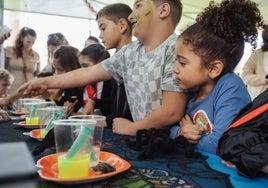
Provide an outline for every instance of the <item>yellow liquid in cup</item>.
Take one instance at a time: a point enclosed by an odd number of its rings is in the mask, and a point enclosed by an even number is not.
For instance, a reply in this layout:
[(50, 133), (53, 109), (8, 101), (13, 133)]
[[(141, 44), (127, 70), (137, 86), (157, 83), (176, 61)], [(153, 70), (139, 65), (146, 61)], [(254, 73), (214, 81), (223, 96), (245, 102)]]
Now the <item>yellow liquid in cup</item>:
[(62, 155), (58, 156), (58, 162), (59, 178), (62, 179), (69, 179), (84, 178), (88, 177), (89, 172), (90, 156), (89, 154), (78, 154), (70, 159), (66, 159), (65, 156), (67, 155)]
[(40, 121), (39, 117), (33, 117), (31, 118), (29, 117), (24, 118), (26, 119), (26, 125), (39, 125)]
[(41, 138), (45, 138), (45, 137), (48, 132), (49, 131), (47, 131), (43, 129), (41, 129), (40, 132), (40, 136)]

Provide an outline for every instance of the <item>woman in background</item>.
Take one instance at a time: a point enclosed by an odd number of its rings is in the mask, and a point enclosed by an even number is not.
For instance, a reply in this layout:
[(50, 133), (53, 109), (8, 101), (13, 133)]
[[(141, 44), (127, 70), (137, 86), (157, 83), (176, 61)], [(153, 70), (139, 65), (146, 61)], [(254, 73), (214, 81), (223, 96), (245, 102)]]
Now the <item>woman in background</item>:
[(258, 49), (253, 53), (251, 55), (243, 67), (242, 78), (246, 85), (252, 99), (252, 100), (258, 95), (268, 88), (268, 83), (268, 26), (266, 26), (266, 28), (262, 31), (262, 35), (263, 43), (260, 49)]
[(52, 65), (53, 55), (53, 54), (58, 47), (62, 45), (69, 45), (69, 44), (65, 36), (61, 33), (52, 33), (48, 35), (47, 43), (48, 55), (48, 59), (47, 64), (42, 70), (42, 72), (49, 72), (54, 73), (55, 71)]
[(38, 53), (32, 49), (33, 46), (35, 42), (37, 36), (35, 31), (32, 29), (27, 27), (23, 27), (20, 31), (16, 39), (15, 44), (16, 45), (7, 47), (4, 49), (5, 59), (5, 69), (9, 71), (14, 77), (14, 81), (11, 86), (9, 93), (11, 93), (15, 92), (18, 87), (30, 80), (36, 77), (36, 76), (40, 71), (40, 58)]
[(100, 44), (99, 40), (97, 40), (99, 39), (93, 36), (89, 36), (85, 42), (84, 48), (85, 46), (85, 48), (93, 44)]

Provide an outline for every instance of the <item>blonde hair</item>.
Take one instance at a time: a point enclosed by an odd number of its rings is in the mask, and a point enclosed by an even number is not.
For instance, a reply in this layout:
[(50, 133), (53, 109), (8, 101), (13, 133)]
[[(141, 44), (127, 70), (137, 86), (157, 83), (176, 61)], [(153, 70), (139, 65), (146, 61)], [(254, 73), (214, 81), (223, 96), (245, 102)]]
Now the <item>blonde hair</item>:
[(12, 74), (8, 71), (5, 69), (0, 68), (0, 80), (6, 80), (4, 81), (10, 80), (8, 81), (13, 82), (14, 78)]

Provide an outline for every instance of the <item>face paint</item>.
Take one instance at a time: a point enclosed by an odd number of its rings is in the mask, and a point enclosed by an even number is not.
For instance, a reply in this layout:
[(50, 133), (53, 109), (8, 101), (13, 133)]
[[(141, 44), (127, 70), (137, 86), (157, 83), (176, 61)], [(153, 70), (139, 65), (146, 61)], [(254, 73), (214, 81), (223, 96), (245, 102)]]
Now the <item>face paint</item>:
[(153, 2), (150, 0), (139, 0), (141, 1), (136, 1), (134, 5), (133, 11), (129, 17), (130, 20), (133, 25), (133, 34), (134, 34), (143, 30), (145, 30), (146, 31), (148, 27), (150, 27), (153, 17)]

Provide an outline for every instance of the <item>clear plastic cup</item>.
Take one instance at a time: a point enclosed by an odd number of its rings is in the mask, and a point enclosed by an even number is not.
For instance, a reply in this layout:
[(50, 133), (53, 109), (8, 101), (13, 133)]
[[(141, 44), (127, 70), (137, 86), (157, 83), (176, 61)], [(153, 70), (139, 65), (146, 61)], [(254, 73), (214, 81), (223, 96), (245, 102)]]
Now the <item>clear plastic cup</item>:
[(24, 105), (25, 103), (38, 102), (45, 102), (45, 99), (39, 98), (21, 98), (20, 100), (19, 98), (19, 103), (17, 108), (19, 109), (17, 110), (21, 110), (24, 114), (25, 112)]
[(88, 177), (92, 150), (92, 143), (95, 125), (96, 121), (92, 120), (68, 119), (64, 119), (58, 120), (53, 121), (55, 142), (56, 152), (57, 154), (59, 178), (61, 179), (84, 178)]
[(53, 102), (49, 101), (33, 101), (31, 102), (25, 102), (23, 105), (24, 109), (24, 113), (27, 115), (25, 116), (29, 116), (33, 110), (34, 107), (35, 109), (34, 115), (33, 113), (32, 116), (36, 116), (37, 109), (46, 107), (51, 106), (55, 106), (57, 105)]
[(56, 120), (65, 118), (67, 110), (67, 107), (65, 106), (47, 106), (49, 107), (38, 108), (36, 114), (36, 115), (39, 119), (40, 131), (41, 137), (44, 138), (46, 134), (47, 134), (49, 130), (53, 128), (52, 120)]
[(101, 147), (102, 140), (103, 130), (106, 125), (106, 117), (101, 115), (73, 115), (75, 116), (70, 116), (69, 119), (91, 120), (95, 120), (96, 122), (95, 128), (94, 131), (92, 147), (93, 153), (91, 156), (91, 167), (98, 165), (99, 161), (99, 159)]

